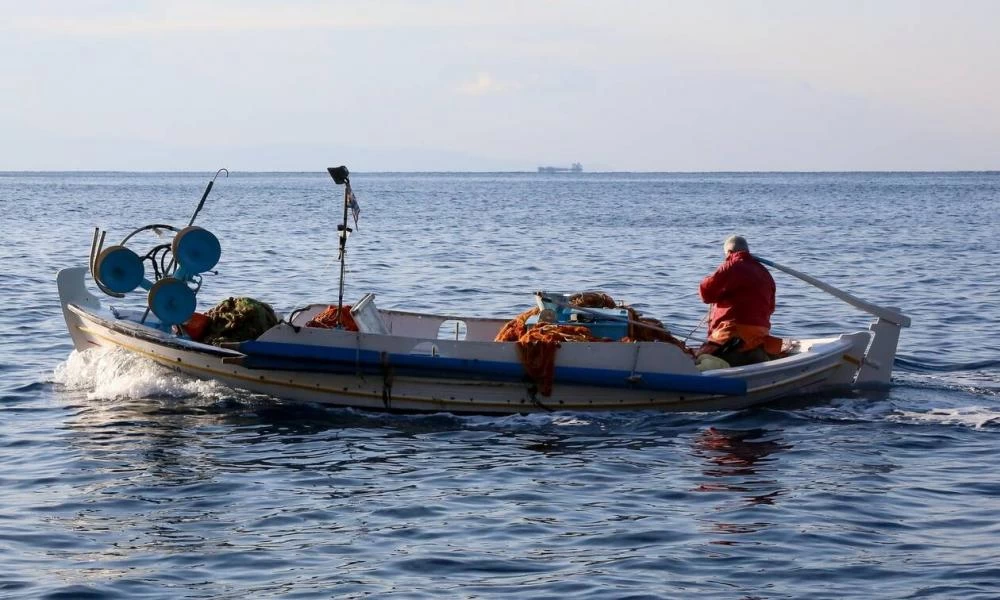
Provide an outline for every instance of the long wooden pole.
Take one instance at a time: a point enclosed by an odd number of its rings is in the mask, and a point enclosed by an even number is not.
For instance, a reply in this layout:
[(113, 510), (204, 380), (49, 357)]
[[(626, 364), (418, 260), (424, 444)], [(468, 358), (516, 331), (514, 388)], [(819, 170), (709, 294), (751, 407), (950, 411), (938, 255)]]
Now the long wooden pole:
[(902, 327), (909, 327), (911, 322), (910, 318), (895, 309), (876, 305), (856, 297), (849, 293), (801, 272), (767, 259), (754, 255), (754, 259), (763, 264), (775, 268), (814, 286), (863, 311), (896, 324)]

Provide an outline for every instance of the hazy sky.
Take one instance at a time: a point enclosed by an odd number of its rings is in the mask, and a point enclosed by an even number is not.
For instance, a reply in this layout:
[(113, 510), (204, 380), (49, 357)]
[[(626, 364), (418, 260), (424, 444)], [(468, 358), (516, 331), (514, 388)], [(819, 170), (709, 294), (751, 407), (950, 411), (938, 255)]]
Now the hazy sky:
[(537, 166), (582, 163), (587, 170), (680, 171), (745, 170), (1000, 170), (1000, 1), (673, 1), (663, 0), (541, 1), (171, 1), (0, 0), (0, 170), (106, 169), (111, 170), (320, 170), (341, 162), (356, 170), (533, 170)]

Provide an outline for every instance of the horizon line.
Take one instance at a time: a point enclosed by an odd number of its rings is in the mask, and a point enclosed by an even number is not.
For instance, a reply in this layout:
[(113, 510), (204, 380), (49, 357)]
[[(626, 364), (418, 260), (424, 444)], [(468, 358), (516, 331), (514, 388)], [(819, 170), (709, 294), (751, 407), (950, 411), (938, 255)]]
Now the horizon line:
[[(582, 175), (605, 174), (822, 174), (864, 173), (875, 174), (902, 173), (926, 174), (935, 173), (1000, 173), (999, 167), (995, 169), (873, 169), (851, 170), (834, 169), (826, 170), (657, 170), (607, 170), (545, 173), (534, 170), (364, 170), (352, 171), (352, 174), (523, 174), (546, 175), (561, 177)], [(177, 170), (125, 169), (14, 169), (12, 170), (0, 170), (0, 174), (51, 174), (60, 173), (83, 174), (198, 174), (218, 171), (182, 169)], [(226, 168), (232, 173), (279, 174), (325, 174), (326, 170), (235, 170)]]

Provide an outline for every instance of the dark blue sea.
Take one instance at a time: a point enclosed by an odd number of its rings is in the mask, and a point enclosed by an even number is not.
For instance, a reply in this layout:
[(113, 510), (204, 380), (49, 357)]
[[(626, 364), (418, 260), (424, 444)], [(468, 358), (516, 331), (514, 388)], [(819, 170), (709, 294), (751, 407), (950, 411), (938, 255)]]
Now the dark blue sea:
[[(912, 316), (913, 326), (903, 332), (890, 388), (804, 397), (742, 412), (555, 414), (504, 417), (400, 416), (299, 405), (181, 376), (121, 353), (73, 350), (60, 312), (54, 279), (59, 268), (86, 264), (95, 226), (108, 229), (111, 244), (145, 223), (187, 224), (212, 173), (1, 173), (0, 183), (0, 598), (467, 598), (1000, 599), (1000, 173), (522, 174), (352, 174), (362, 216), (348, 244), (345, 301), (375, 292), (380, 307), (511, 317), (532, 305), (532, 291), (600, 289), (665, 322), (678, 337), (687, 337), (706, 311), (695, 294), (699, 280), (718, 265), (725, 236), (743, 233), (755, 253)], [(233, 294), (256, 297), (285, 312), (306, 303), (337, 301), (338, 270), (335, 228), (341, 218), (342, 194), (320, 166), (315, 173), (237, 173), (219, 179), (196, 223), (219, 235), (224, 257), (198, 296), (201, 310)], [(826, 335), (868, 326), (869, 316), (779, 272), (775, 333)]]

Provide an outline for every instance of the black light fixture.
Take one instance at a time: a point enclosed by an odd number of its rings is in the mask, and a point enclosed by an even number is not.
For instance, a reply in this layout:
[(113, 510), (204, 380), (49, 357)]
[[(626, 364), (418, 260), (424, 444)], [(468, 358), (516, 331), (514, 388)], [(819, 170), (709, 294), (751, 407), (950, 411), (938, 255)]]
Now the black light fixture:
[(337, 185), (343, 185), (349, 181), (349, 171), (346, 166), (342, 166), (336, 167), (330, 167), (327, 169), (329, 174)]

